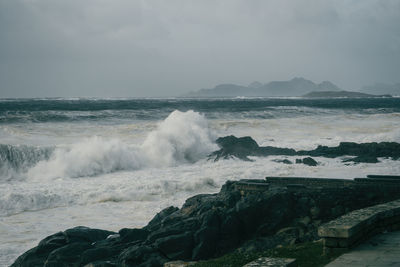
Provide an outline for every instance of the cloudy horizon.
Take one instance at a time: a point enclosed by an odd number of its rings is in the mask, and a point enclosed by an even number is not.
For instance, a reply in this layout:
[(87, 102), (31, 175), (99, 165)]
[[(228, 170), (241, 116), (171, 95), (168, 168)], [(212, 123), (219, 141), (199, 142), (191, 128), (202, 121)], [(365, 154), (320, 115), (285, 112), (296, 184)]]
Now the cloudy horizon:
[(277, 80), (288, 80), (294, 77), (303, 77), (317, 83), (328, 80), (346, 90), (358, 90), (363, 86), (378, 83), (400, 83), (400, 1), (395, 0), (337, 1), (256, 1), (225, 0), (221, 1), (172, 1), (84, 0), (57, 1), (43, 0), (0, 0), (0, 97), (134, 97), (175, 96), (203, 88), (211, 88), (220, 83), (231, 83), (246, 85), (254, 81), (267, 82)]

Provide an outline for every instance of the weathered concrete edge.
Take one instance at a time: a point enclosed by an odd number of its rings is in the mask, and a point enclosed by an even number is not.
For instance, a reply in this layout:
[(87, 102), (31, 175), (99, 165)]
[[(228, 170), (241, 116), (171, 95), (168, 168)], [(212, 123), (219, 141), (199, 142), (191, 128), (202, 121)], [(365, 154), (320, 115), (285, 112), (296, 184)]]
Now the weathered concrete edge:
[(318, 235), (321, 237), (349, 238), (355, 234), (361, 229), (370, 226), (379, 221), (386, 218), (390, 218), (394, 216), (400, 216), (400, 199), (394, 201), (365, 208), (353, 211), (323, 225), (319, 227), (318, 231)]
[(357, 210), (344, 215), (319, 227), (318, 231), (318, 235), (323, 238), (324, 248), (324, 253), (329, 253), (333, 250), (346, 250), (354, 246), (364, 240), (384, 230), (396, 230), (400, 229), (400, 199), (397, 200)]

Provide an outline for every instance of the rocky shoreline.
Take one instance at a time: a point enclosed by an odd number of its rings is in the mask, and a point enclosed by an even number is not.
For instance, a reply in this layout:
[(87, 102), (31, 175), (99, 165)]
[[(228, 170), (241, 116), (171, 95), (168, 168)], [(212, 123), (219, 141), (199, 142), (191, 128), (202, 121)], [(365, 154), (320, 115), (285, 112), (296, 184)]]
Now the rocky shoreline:
[[(334, 158), (346, 156), (350, 158), (344, 158), (342, 162), (365, 163), (375, 163), (379, 162), (378, 157), (383, 157), (390, 158), (397, 161), (400, 157), (400, 144), (395, 142), (385, 142), (375, 143), (377, 142), (365, 143), (341, 142), (337, 147), (319, 146), (313, 150), (297, 150), (290, 148), (285, 148), (269, 146), (259, 146), (256, 141), (249, 136), (239, 138), (232, 135), (231, 136), (219, 137), (216, 141), (220, 149), (210, 154), (208, 158), (217, 161), (221, 159), (226, 159), (234, 157), (243, 160), (249, 161), (249, 156), (263, 157), (270, 156), (311, 156), (306, 158), (296, 160), (296, 163), (302, 163), (311, 166), (316, 166), (317, 162), (309, 157), (319, 157)], [(292, 164), (292, 162), (286, 159), (287, 160), (278, 160), (279, 163)]]
[(11, 266), (103, 266), (161, 266), (166, 262), (174, 260), (203, 260), (219, 256), (233, 251), (248, 252), (260, 251), (281, 245), (299, 243), (318, 239), (317, 229), (323, 223), (354, 210), (400, 198), (400, 189), (397, 183), (378, 179), (365, 182), (339, 180), (330, 182), (331, 179), (310, 180), (302, 184), (302, 178), (296, 180), (272, 178), (269, 180), (252, 180), (233, 182), (227, 181), (219, 193), (199, 195), (189, 198), (181, 208), (169, 207), (161, 211), (142, 229), (121, 229), (118, 233), (105, 230), (87, 228), (82, 226), (59, 232), (45, 238), (36, 246), (19, 257)]

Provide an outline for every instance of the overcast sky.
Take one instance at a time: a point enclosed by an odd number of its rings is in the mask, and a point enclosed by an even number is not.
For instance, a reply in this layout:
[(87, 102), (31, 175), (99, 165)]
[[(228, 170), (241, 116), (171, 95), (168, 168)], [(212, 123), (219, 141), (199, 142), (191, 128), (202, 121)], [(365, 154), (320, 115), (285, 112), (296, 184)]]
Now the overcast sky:
[(400, 82), (400, 0), (336, 0), (332, 1), (310, 0), (242, 1), (172, 0), (164, 1), (142, 0), (0, 0), (0, 97), (42, 97), (69, 96), (130, 97), (178, 95), (202, 88), (211, 88), (220, 83), (233, 83), (246, 85), (254, 81), (264, 82), (302, 77), (318, 82), (329, 80), (347, 90), (357, 90), (362, 86), (377, 82), (392, 83)]

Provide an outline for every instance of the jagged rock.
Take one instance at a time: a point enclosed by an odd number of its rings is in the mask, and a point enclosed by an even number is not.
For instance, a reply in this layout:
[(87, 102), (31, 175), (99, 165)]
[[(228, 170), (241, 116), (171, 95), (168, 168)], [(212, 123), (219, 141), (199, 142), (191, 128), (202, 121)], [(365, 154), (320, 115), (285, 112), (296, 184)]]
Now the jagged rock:
[(126, 243), (138, 241), (142, 241), (146, 239), (150, 233), (150, 232), (144, 229), (132, 229), (124, 228), (119, 231), (120, 240), (122, 243)]
[(91, 244), (87, 242), (75, 242), (70, 244), (69, 244), (57, 249), (53, 250), (48, 256), (45, 262), (44, 266), (49, 267), (54, 267), (58, 266), (62, 267), (77, 266), (77, 267), (81, 265), (81, 255), (87, 250), (92, 248)]
[(117, 266), (136, 266), (140, 267), (155, 266), (162, 266), (166, 262), (170, 260), (160, 253), (157, 249), (151, 246), (147, 245), (133, 245), (122, 252), (118, 257)]
[(74, 228), (66, 230), (47, 237), (40, 242), (39, 242), (38, 246), (26, 252), (18, 258), (12, 266), (79, 266), (81, 260), (80, 256), (84, 251), (93, 247), (93, 243), (107, 238), (107, 236), (114, 234), (114, 232), (97, 229), (93, 229), (86, 227), (79, 226)]
[(222, 158), (226, 159), (233, 156), (240, 159), (245, 160), (249, 160), (248, 156), (254, 154), (259, 148), (258, 144), (250, 137), (244, 137), (238, 138), (232, 135), (224, 137), (216, 139), (216, 143), (222, 148), (211, 155), (216, 157), (215, 160)]
[(281, 155), (295, 155), (295, 150), (286, 148), (281, 148), (268, 146), (264, 147), (259, 147), (255, 140), (248, 136), (238, 138), (232, 135), (231, 136), (221, 137), (216, 140), (216, 142), (220, 148), (220, 150), (213, 152), (208, 158), (214, 158), (215, 162), (220, 159), (227, 159), (233, 157), (249, 161), (248, 156), (258, 156)]
[(155, 215), (151, 221), (150, 221), (146, 227), (149, 229), (151, 229), (161, 224), (163, 219), (164, 219), (175, 212), (179, 210), (177, 207), (170, 206), (170, 207), (164, 209)]

